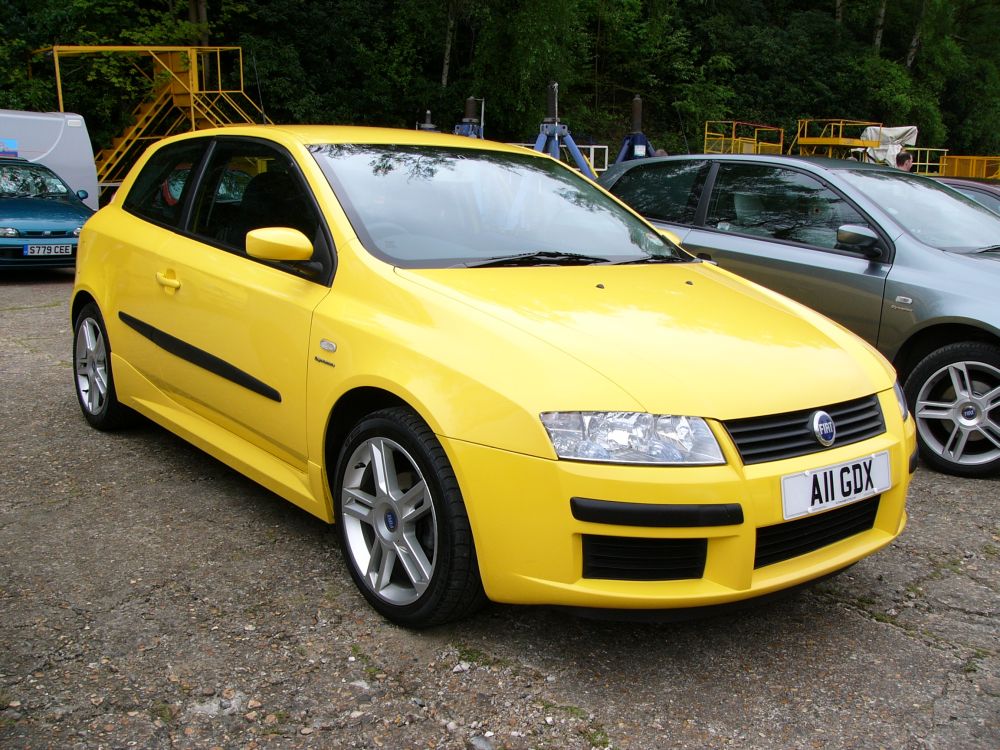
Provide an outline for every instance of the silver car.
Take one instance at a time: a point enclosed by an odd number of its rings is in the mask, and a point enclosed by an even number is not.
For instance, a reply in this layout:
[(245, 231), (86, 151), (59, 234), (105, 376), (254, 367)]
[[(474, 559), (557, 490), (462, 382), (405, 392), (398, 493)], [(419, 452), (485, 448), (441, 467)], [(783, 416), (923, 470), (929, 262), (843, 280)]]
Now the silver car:
[(810, 306), (862, 336), (895, 364), (916, 419), (922, 456), (929, 465), (956, 475), (979, 477), (1000, 472), (1000, 216), (936, 181), (898, 170), (846, 160), (760, 156), (692, 155), (631, 161), (614, 166), (602, 176), (599, 183), (661, 227), (674, 232), (688, 251)]

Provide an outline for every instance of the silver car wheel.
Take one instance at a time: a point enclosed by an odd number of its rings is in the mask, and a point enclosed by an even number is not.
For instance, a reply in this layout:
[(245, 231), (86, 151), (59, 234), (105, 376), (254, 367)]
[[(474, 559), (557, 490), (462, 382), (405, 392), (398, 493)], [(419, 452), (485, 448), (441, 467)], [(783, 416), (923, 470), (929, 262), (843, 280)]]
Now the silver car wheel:
[(81, 403), (89, 413), (96, 416), (101, 414), (107, 402), (109, 388), (107, 347), (99, 324), (94, 318), (86, 317), (80, 324), (77, 331), (75, 346), (75, 364), (77, 388)]
[(436, 513), (427, 483), (414, 460), (401, 445), (388, 438), (378, 436), (362, 441), (350, 456), (342, 483), (340, 505), (344, 537), (348, 553), (367, 587), (380, 599), (397, 606), (411, 604), (420, 598), (429, 586), (435, 569), (438, 547), (438, 529)]
[(918, 430), (925, 445), (946, 461), (965, 466), (975, 466), (997, 461), (1000, 456), (1000, 369), (980, 361), (957, 361), (940, 368), (927, 378), (918, 391), (914, 413), (916, 417)]

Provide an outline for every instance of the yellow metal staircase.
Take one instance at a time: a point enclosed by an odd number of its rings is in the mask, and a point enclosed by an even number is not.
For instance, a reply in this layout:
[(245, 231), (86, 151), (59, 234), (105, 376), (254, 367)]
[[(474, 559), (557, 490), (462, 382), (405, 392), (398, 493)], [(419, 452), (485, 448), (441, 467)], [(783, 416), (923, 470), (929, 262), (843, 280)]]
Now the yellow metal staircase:
[(238, 47), (118, 46), (54, 46), (52, 50), (55, 66), (60, 111), (64, 111), (60, 57), (94, 54), (127, 55), (129, 60), (150, 83), (150, 94), (133, 109), (131, 123), (122, 134), (114, 139), (111, 146), (100, 151), (95, 158), (99, 182), (102, 188), (117, 186), (132, 165), (150, 143), (176, 133), (236, 124), (269, 123), (263, 111), (244, 91), (242, 50)]

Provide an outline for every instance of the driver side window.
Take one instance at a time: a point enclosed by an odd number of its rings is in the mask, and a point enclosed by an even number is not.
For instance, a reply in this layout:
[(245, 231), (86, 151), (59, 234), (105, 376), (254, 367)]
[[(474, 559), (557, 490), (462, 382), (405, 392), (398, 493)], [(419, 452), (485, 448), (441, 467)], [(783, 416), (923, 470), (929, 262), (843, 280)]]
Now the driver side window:
[(266, 144), (252, 141), (222, 141), (218, 142), (203, 176), (192, 214), (190, 231), (212, 243), (220, 245), (239, 254), (246, 253), (246, 234), (251, 230), (266, 227), (287, 227), (298, 229), (318, 248), (322, 242), (319, 218), (307, 189), (302, 184), (288, 156)]
[(838, 249), (837, 229), (844, 224), (869, 226), (864, 217), (845, 200), (811, 176), (793, 170), (753, 164), (722, 163), (719, 168), (706, 220), (707, 225), (723, 231), (800, 243), (827, 249)]

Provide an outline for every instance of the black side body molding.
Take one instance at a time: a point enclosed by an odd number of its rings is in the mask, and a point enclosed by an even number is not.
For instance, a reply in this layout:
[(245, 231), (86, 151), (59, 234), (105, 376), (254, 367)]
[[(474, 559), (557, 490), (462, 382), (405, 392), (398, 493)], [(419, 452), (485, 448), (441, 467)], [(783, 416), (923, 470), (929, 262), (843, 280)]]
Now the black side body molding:
[(275, 389), (229, 363), (211, 354), (160, 330), (124, 312), (119, 311), (118, 316), (121, 321), (163, 349), (176, 356), (273, 401), (280, 403), (282, 399), (280, 393)]

